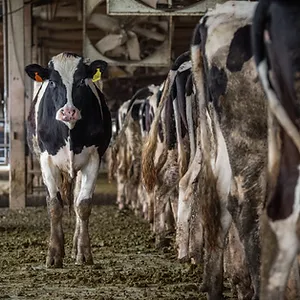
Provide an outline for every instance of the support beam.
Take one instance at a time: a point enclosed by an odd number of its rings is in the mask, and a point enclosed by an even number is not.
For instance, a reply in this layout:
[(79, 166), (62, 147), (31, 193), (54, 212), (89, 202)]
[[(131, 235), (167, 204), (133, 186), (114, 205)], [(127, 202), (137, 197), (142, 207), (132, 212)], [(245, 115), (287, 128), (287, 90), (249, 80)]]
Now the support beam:
[(8, 56), (8, 68), (9, 66), (8, 83), (9, 123), (10, 133), (10, 172), (9, 176), (10, 184), (10, 194), (9, 205), (11, 209), (20, 209), (25, 207), (26, 192), (25, 175), (25, 126), (25, 106), (24, 71), (24, 5), (23, 0), (7, 0), (7, 22), (8, 34), (7, 38)]

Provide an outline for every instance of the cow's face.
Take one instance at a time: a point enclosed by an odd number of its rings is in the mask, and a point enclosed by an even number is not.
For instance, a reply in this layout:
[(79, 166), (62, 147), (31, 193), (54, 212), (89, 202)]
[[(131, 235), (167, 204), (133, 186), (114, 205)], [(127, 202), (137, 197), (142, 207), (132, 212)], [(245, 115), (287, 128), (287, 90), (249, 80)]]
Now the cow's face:
[(75, 126), (76, 122), (82, 118), (81, 112), (85, 102), (89, 99), (90, 92), (88, 84), (88, 80), (100, 80), (102, 74), (105, 70), (107, 66), (107, 63), (101, 60), (97, 60), (88, 65), (85, 63), (83, 58), (77, 55), (68, 53), (62, 53), (52, 58), (48, 65), (48, 68), (44, 68), (36, 64), (29, 65), (24, 69), (33, 80), (44, 82), (43, 84), (47, 84), (43, 97), (48, 106), (55, 109), (55, 119), (64, 122), (71, 130)]

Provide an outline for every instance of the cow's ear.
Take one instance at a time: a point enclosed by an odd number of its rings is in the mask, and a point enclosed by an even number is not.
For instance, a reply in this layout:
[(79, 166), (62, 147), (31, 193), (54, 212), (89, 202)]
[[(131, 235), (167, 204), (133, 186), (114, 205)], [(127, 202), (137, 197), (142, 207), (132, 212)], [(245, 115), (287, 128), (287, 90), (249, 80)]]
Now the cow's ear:
[(99, 80), (101, 80), (101, 75), (103, 74), (107, 67), (107, 63), (105, 61), (101, 60), (95, 60), (89, 65), (88, 70), (88, 78), (92, 78), (92, 81), (95, 82)]
[(32, 64), (25, 67), (25, 70), (29, 77), (36, 81), (41, 82), (45, 81), (45, 80), (49, 79), (49, 70), (46, 68), (44, 68), (37, 64)]

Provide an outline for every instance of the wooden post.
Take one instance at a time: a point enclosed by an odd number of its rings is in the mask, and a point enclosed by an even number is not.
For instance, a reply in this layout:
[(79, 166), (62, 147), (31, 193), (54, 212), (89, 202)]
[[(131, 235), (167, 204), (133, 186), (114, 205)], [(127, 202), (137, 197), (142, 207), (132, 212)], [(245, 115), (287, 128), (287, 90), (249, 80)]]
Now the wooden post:
[[(24, 60), (25, 66), (32, 63), (32, 34), (32, 8), (30, 3), (24, 5)], [(24, 80), (25, 86), (25, 118), (28, 116), (33, 96), (33, 82), (29, 76), (25, 76)], [(32, 155), (28, 152), (26, 158), (26, 167), (25, 171), (26, 177), (25, 176), (26, 190), (26, 197), (28, 194), (32, 194), (33, 190), (32, 182), (33, 178), (33, 174), (29, 174), (29, 170), (33, 170), (33, 164)]]
[(23, 0), (7, 0), (7, 9), (8, 41), (7, 45), (8, 49), (8, 60), (7, 62), (9, 67), (8, 82), (9, 123), (10, 133), (10, 172), (9, 176), (10, 184), (10, 192), (9, 205), (11, 209), (20, 209), (25, 207), (26, 192), (25, 175), (25, 132), (24, 128), (25, 122), (25, 106), (24, 73), (24, 5)]

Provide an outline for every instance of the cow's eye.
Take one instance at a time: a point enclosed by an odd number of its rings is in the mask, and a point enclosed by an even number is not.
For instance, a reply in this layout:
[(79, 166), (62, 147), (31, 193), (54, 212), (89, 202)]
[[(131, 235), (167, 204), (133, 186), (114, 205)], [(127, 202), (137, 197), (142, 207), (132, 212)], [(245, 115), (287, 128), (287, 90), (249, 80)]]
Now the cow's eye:
[(56, 87), (56, 83), (54, 81), (50, 80), (49, 83), (49, 85), (51, 88), (55, 88)]

